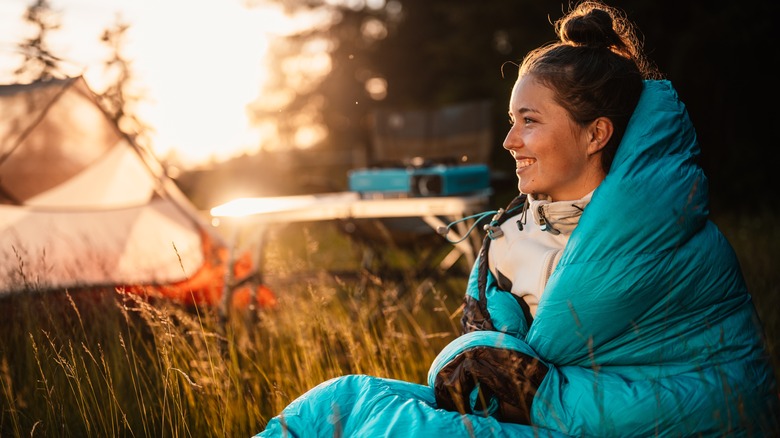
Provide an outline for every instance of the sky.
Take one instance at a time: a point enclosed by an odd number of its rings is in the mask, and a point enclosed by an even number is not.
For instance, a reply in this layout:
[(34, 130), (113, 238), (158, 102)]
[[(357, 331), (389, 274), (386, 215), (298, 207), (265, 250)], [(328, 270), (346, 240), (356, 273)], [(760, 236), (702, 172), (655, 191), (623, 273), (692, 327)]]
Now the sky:
[[(50, 32), (49, 44), (54, 54), (66, 60), (62, 67), (69, 75), (82, 74), (93, 89), (99, 92), (104, 63), (111, 51), (99, 40), (103, 31), (117, 23), (117, 17), (130, 26), (123, 51), (146, 97), (138, 109), (140, 118), (153, 127), (152, 144), (157, 157), (165, 158), (173, 149), (185, 167), (194, 167), (213, 159), (220, 160), (259, 150), (265, 132), (248, 125), (246, 106), (258, 98), (265, 75), (264, 63), (270, 37), (283, 34), (305, 25), (305, 21), (293, 20), (272, 6), (244, 8), (240, 0), (50, 0), (50, 4), (60, 17), (60, 29)], [(23, 39), (34, 35), (35, 29), (23, 21), (24, 10), (35, 0), (0, 0), (0, 83), (13, 83), (12, 72), (19, 67), (20, 59), (16, 47)]]

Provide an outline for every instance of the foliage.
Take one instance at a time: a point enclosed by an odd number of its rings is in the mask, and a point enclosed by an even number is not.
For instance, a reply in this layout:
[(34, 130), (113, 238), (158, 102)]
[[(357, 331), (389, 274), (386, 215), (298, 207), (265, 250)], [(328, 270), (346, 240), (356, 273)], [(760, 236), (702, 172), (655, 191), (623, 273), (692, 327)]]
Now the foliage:
[[(424, 383), (428, 366), (441, 348), (457, 334), (455, 316), (464, 284), (462, 278), (414, 284), (383, 279), (366, 272), (361, 277), (365, 282), (315, 269), (304, 281), (301, 270), (311, 273), (314, 266), (327, 262), (337, 268), (350, 266), (341, 236), (328, 229), (323, 232), (286, 233), (270, 248), (267, 269), (274, 273), (273, 286), (279, 296), (279, 308), (256, 313), (235, 309), (225, 321), (214, 308), (184, 308), (170, 302), (106, 289), (37, 292), (33, 291), (0, 300), (0, 406), (0, 437), (40, 436), (250, 436), (262, 430), (267, 421), (300, 394), (327, 379), (347, 373), (364, 373)], [(330, 243), (337, 246), (324, 258), (312, 249)], [(299, 248), (310, 252), (302, 257)]]
[(50, 32), (57, 30), (60, 26), (58, 13), (52, 7), (49, 0), (35, 0), (26, 10), (23, 19), (37, 31), (32, 37), (23, 40), (18, 46), (23, 55), (23, 62), (13, 73), (23, 82), (30, 82), (55, 78), (61, 61), (58, 57), (53, 54), (49, 46), (49, 39)]
[(104, 30), (100, 40), (111, 49), (111, 56), (104, 64), (106, 77), (114, 78), (99, 96), (100, 103), (112, 119), (123, 132), (133, 137), (142, 144), (148, 144), (147, 134), (150, 128), (137, 116), (136, 107), (144, 96), (135, 90), (132, 63), (123, 52), (127, 32), (131, 26), (118, 17), (116, 22)]
[[(528, 51), (555, 38), (552, 24), (570, 6), (568, 1), (491, 0), (479, 2), (443, 0), (337, 1), (315, 0), (297, 1), (263, 0), (282, 4), (292, 11), (324, 11), (333, 18), (317, 28), (278, 41), (274, 59), (275, 78), (257, 100), (265, 104), (255, 107), (257, 118), (277, 117), (291, 145), (296, 130), (318, 122), (326, 125), (329, 135), (320, 146), (325, 150), (342, 148), (365, 149), (371, 140), (371, 112), (378, 108), (424, 109), (472, 100), (494, 101), (493, 133), (494, 140), (493, 167), (501, 172), (510, 170), (511, 160), (504, 159), (501, 143), (507, 127), (506, 107), (515, 72), (512, 68)], [(623, 9), (640, 29), (648, 56), (672, 82), (689, 109), (703, 149), (702, 164), (711, 179), (715, 203), (726, 208), (771, 197), (773, 161), (762, 159), (765, 144), (772, 144), (772, 111), (755, 111), (767, 102), (779, 101), (771, 70), (766, 68), (767, 56), (774, 51), (772, 20), (779, 13), (780, 3), (756, 0), (745, 3), (640, 0), (631, 2), (613, 1), (606, 2)], [(328, 54), (329, 66), (323, 77), (306, 53)], [(384, 81), (387, 93), (372, 96), (368, 81), (378, 78)], [(287, 80), (293, 77), (305, 77), (305, 87), (291, 87)], [(288, 97), (278, 100), (270, 97), (281, 93)], [(299, 116), (313, 110), (314, 116)]]

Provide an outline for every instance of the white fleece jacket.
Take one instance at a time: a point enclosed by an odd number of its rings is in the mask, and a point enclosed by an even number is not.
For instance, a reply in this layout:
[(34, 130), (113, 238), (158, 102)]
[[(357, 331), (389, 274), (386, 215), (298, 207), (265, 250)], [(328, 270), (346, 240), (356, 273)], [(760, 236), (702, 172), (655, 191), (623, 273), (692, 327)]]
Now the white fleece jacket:
[(581, 199), (573, 201), (562, 201), (552, 202), (546, 199), (534, 199), (529, 195), (525, 208), (501, 225), (503, 235), (491, 242), (488, 254), (489, 269), (497, 280), (500, 287), (522, 298), (529, 306), (532, 315), (535, 316), (538, 304), (547, 282), (559, 260), (572, 232), (578, 223), (582, 212), (591, 199), (593, 191)]

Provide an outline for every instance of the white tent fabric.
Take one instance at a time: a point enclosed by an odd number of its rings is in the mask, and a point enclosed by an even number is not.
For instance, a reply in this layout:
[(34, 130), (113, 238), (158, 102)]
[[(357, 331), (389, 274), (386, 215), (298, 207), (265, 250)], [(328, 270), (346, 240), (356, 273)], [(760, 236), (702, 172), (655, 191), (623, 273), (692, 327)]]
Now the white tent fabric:
[[(70, 179), (55, 187), (28, 199), (25, 204), (29, 206), (37, 206), (45, 208), (56, 208), (54, 207), (93, 209), (120, 208), (147, 204), (155, 190), (155, 181), (151, 176), (148, 168), (144, 166), (132, 148), (126, 147), (116, 147), (109, 151), (95, 163)], [(80, 203), (75, 206), (74, 202)], [(131, 182), (133, 186), (128, 187)]]
[(9, 271), (0, 276), (0, 291), (28, 288), (43, 289), (96, 285), (164, 284), (183, 280), (203, 265), (200, 236), (194, 227), (185, 225), (190, 219), (169, 202), (159, 199), (147, 205), (123, 209), (84, 211), (46, 211), (0, 206), (0, 244), (2, 248), (2, 266)]
[(200, 269), (205, 262), (203, 238), (211, 239), (210, 245), (223, 244), (215, 233), (199, 219), (195, 209), (173, 183), (163, 175), (161, 165), (123, 133), (103, 111), (82, 77), (22, 85), (0, 86), (0, 296), (16, 291), (103, 285), (157, 285), (183, 281)]

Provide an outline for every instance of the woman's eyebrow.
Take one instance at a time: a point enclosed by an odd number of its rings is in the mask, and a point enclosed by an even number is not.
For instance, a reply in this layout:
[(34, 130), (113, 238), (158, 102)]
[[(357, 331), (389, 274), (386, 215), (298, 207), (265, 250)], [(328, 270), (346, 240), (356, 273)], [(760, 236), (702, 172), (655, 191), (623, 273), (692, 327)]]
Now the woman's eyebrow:
[(521, 107), (517, 109), (517, 113), (520, 114), (533, 113), (537, 114), (541, 113), (537, 110), (532, 108), (526, 107)]

